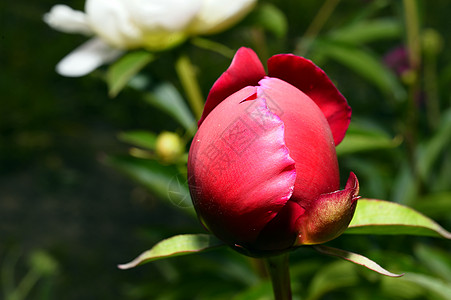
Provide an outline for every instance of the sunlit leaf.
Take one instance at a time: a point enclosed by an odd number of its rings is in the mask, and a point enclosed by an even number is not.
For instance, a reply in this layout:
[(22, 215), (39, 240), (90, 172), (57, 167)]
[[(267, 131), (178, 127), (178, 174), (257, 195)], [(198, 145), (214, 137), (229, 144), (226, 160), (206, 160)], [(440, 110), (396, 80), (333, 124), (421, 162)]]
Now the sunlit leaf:
[(368, 258), (362, 255), (343, 250), (322, 245), (316, 245), (311, 247), (315, 248), (314, 249), (321, 253), (332, 256), (335, 256), (365, 267), (380, 274), (391, 277), (399, 277), (404, 274), (397, 274), (390, 272), (386, 270), (376, 263)]
[(451, 233), (447, 231), (434, 221), (411, 208), (395, 203), (387, 201), (372, 199), (359, 199), (354, 217), (345, 233), (350, 234), (371, 234), (390, 235), (403, 234), (425, 236), (441, 237), (451, 239)]
[(122, 141), (136, 146), (145, 148), (151, 150), (155, 149), (155, 147), (157, 136), (156, 134), (148, 131), (141, 130), (137, 130), (135, 131), (121, 132), (118, 136), (118, 138)]
[(402, 33), (402, 27), (400, 22), (394, 19), (377, 19), (373, 20), (367, 20), (356, 23), (352, 23), (352, 25), (339, 28), (330, 33), (330, 38), (337, 41), (347, 43), (360, 44), (374, 41), (382, 39), (386, 39), (395, 38), (399, 37)]
[(163, 83), (165, 84), (161, 84), (154, 89), (152, 93), (146, 94), (145, 99), (148, 103), (158, 108), (166, 113), (170, 116), (174, 118), (180, 124), (193, 136), (196, 131), (197, 127), (197, 123), (194, 117), (183, 98), (177, 90), (173, 85), (168, 83)]
[(186, 179), (180, 174), (178, 169), (172, 165), (162, 165), (156, 161), (147, 159), (141, 159), (127, 156), (127, 157), (116, 156), (114, 157), (108, 157), (105, 162), (121, 171), (145, 187), (153, 194), (159, 198), (193, 215), (195, 215), (190, 196)]
[(149, 250), (144, 252), (131, 262), (119, 265), (119, 268), (124, 269), (129, 269), (148, 262), (160, 259), (191, 254), (198, 253), (213, 249), (225, 245), (224, 243), (213, 236), (209, 234), (186, 234), (182, 235), (178, 235), (164, 240), (158, 243)]
[(136, 74), (156, 57), (152, 53), (145, 51), (135, 51), (137, 52), (132, 52), (125, 55), (120, 59), (109, 67), (107, 74), (107, 82), (109, 89), (109, 95), (114, 98), (127, 84), (131, 79)]

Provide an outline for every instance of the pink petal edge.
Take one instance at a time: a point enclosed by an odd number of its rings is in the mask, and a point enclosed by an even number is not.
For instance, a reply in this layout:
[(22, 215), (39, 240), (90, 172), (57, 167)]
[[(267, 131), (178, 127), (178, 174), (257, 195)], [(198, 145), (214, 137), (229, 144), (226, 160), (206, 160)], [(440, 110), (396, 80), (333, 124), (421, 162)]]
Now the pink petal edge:
[(350, 122), (351, 116), (351, 109), (343, 95), (338, 90), (328, 77), (323, 70), (318, 67), (311, 61), (302, 57), (291, 54), (281, 54), (271, 57), (268, 61), (268, 76), (272, 77), (276, 77), (285, 81), (293, 85), (309, 96), (320, 108), (326, 117), (331, 128), (336, 146), (341, 142), (344, 137)]
[(228, 69), (216, 80), (211, 89), (207, 98), (202, 116), (198, 122), (198, 126), (200, 127), (206, 117), (215, 107), (229, 96), (247, 86), (257, 86), (259, 80), (263, 78), (266, 74), (263, 66), (256, 53), (250, 48), (241, 47), (237, 51)]

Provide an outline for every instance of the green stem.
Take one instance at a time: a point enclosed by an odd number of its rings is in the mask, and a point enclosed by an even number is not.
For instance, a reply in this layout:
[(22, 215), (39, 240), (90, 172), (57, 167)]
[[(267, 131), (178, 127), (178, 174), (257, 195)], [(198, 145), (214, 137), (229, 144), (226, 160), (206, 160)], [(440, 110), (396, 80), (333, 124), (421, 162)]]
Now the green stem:
[(251, 35), (254, 46), (254, 49), (256, 49), (258, 55), (262, 61), (266, 61), (269, 57), (269, 55), (267, 47), (266, 39), (264, 31), (260, 28), (253, 28), (251, 31)]
[(308, 51), (312, 42), (320, 32), (324, 25), (331, 15), (340, 1), (341, 0), (326, 0), (319, 10), (315, 17), (310, 24), (302, 38), (301, 42), (298, 46), (294, 52), (300, 55), (305, 55)]
[(41, 273), (34, 269), (31, 269), (25, 276), (17, 287), (15, 291), (11, 294), (7, 300), (23, 300), (27, 298), (27, 296), (30, 292), (33, 287), (37, 282), (41, 276)]
[(409, 52), (408, 51), (410, 67), (417, 71), (420, 66), (421, 61), (420, 54), (420, 40), (419, 27), (418, 12), (417, 7), (416, 0), (404, 0), (403, 2), (405, 18), (406, 26), (407, 44)]
[(176, 63), (176, 71), (178, 75), (184, 90), (185, 90), (189, 103), (193, 112), (197, 119), (201, 117), (204, 105), (203, 97), (201, 91), (195, 72), (194, 67), (191, 62), (188, 56), (182, 54)]
[(437, 83), (438, 81), (436, 70), (437, 70), (437, 62), (436, 57), (430, 57), (425, 60), (424, 65), (424, 74), (425, 90), (427, 97), (426, 105), (427, 109), (427, 114), (429, 125), (432, 130), (436, 130), (440, 122), (440, 105), (438, 89)]
[(289, 266), (289, 255), (290, 254), (286, 253), (281, 255), (269, 257), (265, 259), (268, 272), (270, 276), (273, 288), (274, 295), (276, 300), (291, 300), (292, 298), (290, 281)]
[(219, 54), (225, 57), (230, 59), (233, 58), (235, 52), (231, 49), (225, 45), (208, 39), (197, 37), (191, 39), (191, 43), (196, 46), (200, 48), (208, 50)]
[(19, 251), (17, 249), (13, 249), (7, 254), (2, 266), (1, 270), (0, 283), (0, 287), (3, 291), (4, 298), (9, 300), (9, 296), (14, 292), (15, 281), (14, 283), (15, 275), (15, 267), (19, 259), (20, 255)]
[(418, 13), (417, 4), (415, 0), (404, 0), (403, 2), (407, 42), (410, 71), (412, 74), (412, 79), (409, 83), (408, 98), (408, 103), (405, 127), (405, 135), (408, 153), (408, 157), (413, 170), (414, 177), (419, 178), (415, 156), (417, 139), (418, 109), (416, 101), (420, 90), (419, 73), (421, 62), (419, 26)]

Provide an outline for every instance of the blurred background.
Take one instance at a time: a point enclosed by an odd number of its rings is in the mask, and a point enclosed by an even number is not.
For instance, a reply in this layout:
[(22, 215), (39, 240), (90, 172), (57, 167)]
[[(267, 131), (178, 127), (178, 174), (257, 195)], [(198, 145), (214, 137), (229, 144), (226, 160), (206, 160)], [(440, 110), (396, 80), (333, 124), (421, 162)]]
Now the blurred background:
[[(225, 250), (155, 262), (127, 271), (119, 270), (116, 265), (127, 262), (162, 239), (176, 234), (203, 232), (188, 202), (179, 202), (168, 194), (168, 182), (155, 175), (154, 170), (170, 170), (169, 181), (183, 173), (183, 153), (177, 163), (144, 154), (153, 152), (136, 148), (136, 132), (148, 132), (151, 140), (164, 131), (173, 132), (184, 141), (184, 153), (189, 147), (189, 134), (169, 113), (148, 99), (154, 88), (170, 85), (177, 97), (184, 99), (184, 88), (174, 66), (180, 54), (189, 57), (204, 98), (215, 80), (229, 66), (232, 53), (241, 46), (253, 47), (263, 61), (277, 53), (294, 53), (311, 59), (326, 71), (353, 108), (353, 122), (344, 143), (337, 149), (344, 180), (352, 169), (361, 181), (361, 195), (410, 205), (451, 230), (451, 64), (450, 1), (314, 0), (260, 0), (254, 10), (240, 23), (224, 32), (201, 39), (193, 39), (160, 54), (158, 58), (139, 70), (132, 82), (112, 98), (106, 81), (109, 65), (83, 77), (69, 78), (57, 74), (54, 67), (66, 54), (85, 41), (87, 37), (54, 31), (43, 20), (43, 16), (57, 1), (48, 0), (32, 1), (18, 0), (0, 2), (0, 294), (7, 300), (32, 299), (271, 299), (271, 285), (255, 261)], [(293, 252), (291, 270), (295, 299), (451, 299), (451, 254), (449, 241), (423, 237), (344, 235), (330, 244), (369, 256), (391, 271), (412, 273), (405, 279), (384, 278), (348, 263), (320, 256), (306, 247)], [(83, 10), (84, 0), (63, 2), (75, 9)], [(148, 80), (152, 89), (142, 90), (141, 78)]]

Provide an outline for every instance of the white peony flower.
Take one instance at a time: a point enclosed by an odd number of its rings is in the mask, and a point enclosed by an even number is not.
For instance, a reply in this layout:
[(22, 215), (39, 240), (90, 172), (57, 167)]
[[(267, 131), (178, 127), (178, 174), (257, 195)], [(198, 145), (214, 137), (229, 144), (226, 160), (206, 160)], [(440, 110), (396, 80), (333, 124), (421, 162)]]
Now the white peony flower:
[(93, 36), (90, 40), (73, 51), (57, 64), (57, 72), (63, 76), (76, 77), (86, 75), (101, 65), (114, 61), (128, 49), (143, 48), (153, 51), (163, 50), (174, 46), (182, 42), (191, 35), (210, 34), (224, 30), (242, 19), (253, 7), (257, 0), (229, 0), (225, 1), (217, 0), (87, 0), (85, 4), (85, 12), (75, 10), (65, 5), (55, 5), (44, 17), (44, 21), (54, 29), (68, 33), (78, 33)]

